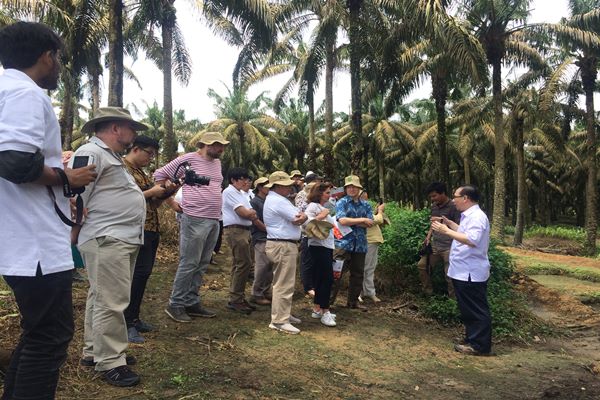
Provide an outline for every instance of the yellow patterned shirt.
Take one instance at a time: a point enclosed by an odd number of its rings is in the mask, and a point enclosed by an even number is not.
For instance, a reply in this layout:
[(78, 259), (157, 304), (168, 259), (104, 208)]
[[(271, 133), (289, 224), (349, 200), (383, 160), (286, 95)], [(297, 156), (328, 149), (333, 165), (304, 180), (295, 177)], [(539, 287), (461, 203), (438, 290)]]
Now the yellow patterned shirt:
[[(127, 159), (123, 158), (124, 163), (128, 171), (134, 178), (136, 183), (143, 192), (153, 187), (154, 186), (154, 182), (142, 169), (134, 167)], [(159, 232), (159, 221), (157, 209), (151, 204), (150, 199), (146, 199), (146, 217), (144, 231)]]

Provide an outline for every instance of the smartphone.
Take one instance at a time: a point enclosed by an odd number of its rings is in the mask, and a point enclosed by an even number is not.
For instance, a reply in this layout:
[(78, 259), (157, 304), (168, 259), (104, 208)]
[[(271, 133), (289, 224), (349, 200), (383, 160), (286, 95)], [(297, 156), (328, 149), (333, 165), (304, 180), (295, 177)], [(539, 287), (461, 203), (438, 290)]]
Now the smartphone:
[(75, 156), (73, 160), (72, 169), (75, 169), (84, 167), (94, 163), (94, 158), (92, 155), (88, 155), (84, 156), (78, 155), (80, 156)]

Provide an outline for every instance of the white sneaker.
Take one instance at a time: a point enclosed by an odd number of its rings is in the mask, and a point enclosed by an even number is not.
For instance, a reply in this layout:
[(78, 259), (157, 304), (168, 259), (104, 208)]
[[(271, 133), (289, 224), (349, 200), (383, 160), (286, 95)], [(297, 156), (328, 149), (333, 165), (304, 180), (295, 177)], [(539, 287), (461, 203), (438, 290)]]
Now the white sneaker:
[(322, 324), (326, 325), (327, 326), (332, 327), (336, 326), (336, 321), (334, 315), (329, 312), (327, 312), (323, 314), (320, 320)]
[(292, 324), (300, 324), (302, 322), (301, 319), (298, 318), (292, 315), (290, 315), (289, 319), (289, 323)]
[(358, 296), (358, 301), (361, 303), (365, 302), (364, 301), (361, 295)]
[(292, 324), (288, 323), (279, 324), (269, 323), (269, 328), (286, 333), (292, 334), (296, 334), (300, 333), (300, 330), (294, 327)]
[(322, 316), (322, 312), (320, 311), (317, 312), (313, 310), (311, 314), (311, 317), (315, 319), (320, 319)]

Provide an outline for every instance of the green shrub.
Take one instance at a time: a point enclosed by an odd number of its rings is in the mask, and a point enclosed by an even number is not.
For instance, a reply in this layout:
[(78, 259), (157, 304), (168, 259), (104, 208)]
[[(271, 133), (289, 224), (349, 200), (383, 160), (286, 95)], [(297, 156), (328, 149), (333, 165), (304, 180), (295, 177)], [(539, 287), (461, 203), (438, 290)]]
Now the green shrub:
[[(380, 246), (378, 273), (384, 288), (393, 292), (403, 290), (416, 293), (420, 292), (418, 274), (416, 264), (419, 260), (418, 251), (424, 239), (429, 226), (430, 211), (426, 209), (418, 211), (402, 208), (392, 202), (385, 207), (392, 224), (383, 229), (385, 243)], [(514, 290), (510, 279), (514, 271), (514, 264), (510, 256), (496, 247), (495, 243), (491, 243), (488, 255), (491, 264), (490, 277), (488, 284), (488, 299), (492, 316), (495, 337), (523, 337), (536, 325), (525, 305), (524, 298)], [(420, 306), (424, 314), (443, 323), (459, 323), (459, 314), (456, 301), (440, 295), (422, 298)], [(434, 289), (445, 286), (442, 270), (433, 277)]]

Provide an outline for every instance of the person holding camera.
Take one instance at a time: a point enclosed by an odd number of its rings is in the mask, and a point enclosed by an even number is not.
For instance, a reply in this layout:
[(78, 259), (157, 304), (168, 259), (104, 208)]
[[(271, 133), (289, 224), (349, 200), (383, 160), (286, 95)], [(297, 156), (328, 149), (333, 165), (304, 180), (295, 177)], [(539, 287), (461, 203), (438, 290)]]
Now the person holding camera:
[(128, 110), (118, 107), (104, 107), (98, 109), (93, 118), (84, 124), (81, 130), (84, 134), (96, 133), (88, 143), (78, 148), (69, 162), (71, 166), (93, 160), (97, 166), (98, 176), (81, 195), (88, 214), (81, 226), (73, 228), (73, 241), (77, 243), (87, 269), (90, 286), (88, 292), (85, 318), (83, 356), (80, 362), (83, 366), (94, 367), (108, 383), (117, 386), (132, 386), (140, 382), (140, 377), (126, 365), (133, 363), (132, 358), (127, 359), (125, 352), (128, 346), (127, 327), (123, 313), (129, 304), (132, 279), (136, 257), (144, 239), (143, 231), (146, 212), (144, 195), (127, 169), (120, 154), (132, 144), (138, 131), (147, 130), (147, 126), (133, 119)]
[[(452, 241), (450, 237), (439, 233), (430, 228), (428, 232), (421, 251), (421, 257), (417, 264), (421, 283), (423, 291), (430, 296), (433, 292), (431, 277), (431, 271), (436, 264), (443, 262), (444, 266), (444, 274), (447, 284), (448, 297), (454, 298), (454, 290), (451, 278), (447, 276), (449, 265), (449, 254)], [(434, 182), (427, 186), (425, 191), (431, 202), (431, 221), (439, 220), (440, 218), (444, 217), (456, 223), (460, 222), (460, 213), (452, 201), (447, 194), (446, 184), (439, 182)]]
[(47, 91), (57, 89), (60, 70), (60, 53), (63, 46), (61, 38), (46, 25), (28, 22), (18, 22), (4, 27), (0, 31), (0, 62), (5, 70), (0, 76), (0, 204), (0, 218), (2, 225), (0, 232), (0, 273), (12, 291), (19, 311), (22, 331), (17, 345), (13, 352), (1, 351), (0, 368), (10, 359), (6, 366), (2, 399), (54, 399), (61, 367), (66, 359), (68, 346), (73, 336), (72, 276), (73, 264), (68, 226), (62, 222), (54, 208), (69, 216), (69, 200), (71, 189), (82, 188), (96, 178), (94, 164), (75, 170), (62, 166), (60, 127)]
[(219, 223), (222, 213), (222, 201), (221, 186), (223, 181), (220, 158), (229, 142), (219, 132), (205, 132), (200, 138), (197, 151), (184, 154), (155, 171), (154, 177), (158, 184), (164, 183), (168, 180), (179, 180), (183, 178), (183, 195), (181, 204), (180, 233), (180, 260), (174, 280), (172, 291), (165, 313), (176, 322), (187, 323), (191, 321), (191, 317), (213, 318), (216, 314), (202, 306), (199, 292), (203, 278), (211, 259), (219, 233)]
[(252, 266), (252, 260), (250, 244), (250, 229), (257, 216), (256, 211), (251, 207), (248, 195), (244, 190), (247, 185), (251, 180), (247, 170), (243, 168), (236, 167), (229, 170), (228, 174), (229, 186), (222, 192), (223, 204), (222, 208), (224, 237), (232, 253), (232, 263), (229, 301), (227, 305), (228, 309), (245, 314), (251, 313), (254, 309), (245, 299), (245, 288)]
[(138, 136), (134, 141), (132, 147), (128, 149), (126, 155), (123, 160), (128, 171), (133, 177), (137, 185), (143, 192), (146, 202), (146, 216), (144, 228), (144, 241), (137, 255), (131, 288), (130, 303), (124, 313), (128, 331), (128, 339), (130, 343), (144, 343), (144, 337), (139, 333), (150, 332), (155, 329), (152, 325), (140, 319), (140, 310), (147, 283), (153, 268), (159, 243), (159, 223), (158, 208), (166, 198), (171, 196), (178, 189), (179, 185), (170, 181), (165, 182), (167, 186), (155, 185), (153, 180), (145, 172), (143, 168), (147, 166), (158, 156), (159, 148), (158, 141), (147, 136)]

